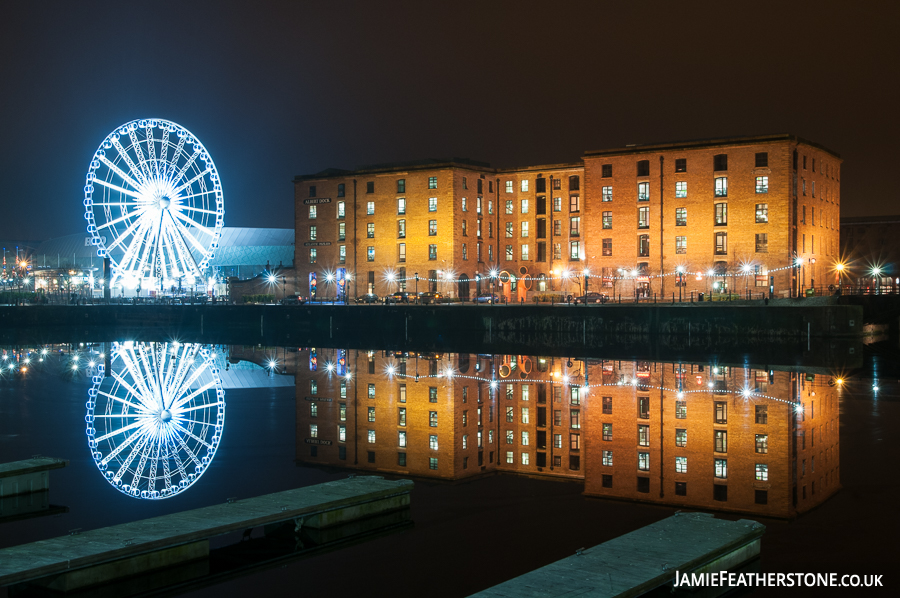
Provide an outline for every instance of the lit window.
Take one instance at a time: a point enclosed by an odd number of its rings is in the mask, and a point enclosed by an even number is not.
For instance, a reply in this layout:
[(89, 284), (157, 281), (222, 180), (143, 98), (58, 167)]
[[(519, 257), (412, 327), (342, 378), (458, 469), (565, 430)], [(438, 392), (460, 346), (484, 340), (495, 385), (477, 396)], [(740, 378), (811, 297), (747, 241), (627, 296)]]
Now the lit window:
[(506, 193), (513, 193), (514, 189), (513, 188), (513, 181), (509, 180), (505, 182), (505, 187)]
[(676, 419), (686, 419), (686, 401), (676, 401)]
[(715, 197), (727, 197), (727, 177), (717, 177), (715, 180)]
[(341, 443), (346, 441), (346, 427), (342, 425), (338, 427), (338, 439)]
[(768, 436), (765, 434), (755, 434), (755, 453), (766, 454), (768, 451), (768, 445), (767, 440)]
[(714, 430), (714, 451), (720, 453), (727, 453), (727, 431), (723, 430)]
[(613, 466), (613, 450), (603, 450), (602, 453), (602, 466)]
[(438, 450), (438, 436), (436, 435), (429, 435), (429, 448), (432, 450)]
[(768, 481), (768, 464), (761, 464), (757, 463), (755, 466), (755, 479), (758, 481)]
[(524, 192), (528, 192), (529, 188), (529, 180), (525, 179), (521, 181), (521, 191)]
[(309, 206), (309, 212), (308, 210), (309, 215), (309, 219), (316, 219), (317, 217), (317, 206)]
[(648, 425), (638, 425), (638, 446), (650, 447), (650, 429)]
[(514, 258), (514, 254), (513, 245), (506, 245), (505, 254), (506, 252), (506, 260), (511, 262)]
[(767, 202), (762, 204), (756, 204), (756, 223), (768, 223), (768, 206)]
[(462, 448), (463, 450), (467, 449), (467, 443), (468, 445), (467, 438), (468, 440), (468, 435), (463, 435), (462, 438)]
[(437, 189), (437, 178), (438, 177), (434, 176), (433, 177), (429, 177), (429, 181), (428, 186), (429, 189)]
[(317, 226), (313, 225), (309, 227), (309, 238), (312, 242), (313, 241), (317, 240)]
[(522, 431), (521, 434), (521, 445), (524, 446), (528, 446), (530, 441), (529, 432), (527, 431)]
[(530, 456), (528, 452), (522, 452), (521, 455), (521, 464), (524, 465), (529, 465), (530, 461)]
[(603, 238), (602, 241), (602, 256), (612, 256), (612, 238)]
[(580, 217), (571, 217), (570, 220), (570, 236), (580, 236)]
[(339, 222), (338, 237), (338, 241), (342, 241), (346, 239), (346, 223), (341, 222), (340, 224)]
[(405, 198), (398, 198), (397, 201), (397, 207), (398, 205), (397, 212), (400, 216), (401, 215), (406, 213), (406, 202)]
[(368, 246), (367, 249), (367, 261), (370, 262), (374, 262), (375, 260), (375, 250), (374, 246)]
[(437, 427), (438, 423), (438, 413), (435, 411), (429, 411), (429, 427)]
[(687, 433), (687, 429), (676, 429), (675, 441), (676, 447), (682, 447), (686, 446)]
[(467, 260), (468, 258), (467, 245), (468, 244), (464, 243), (462, 245), (462, 258), (463, 260)]
[(761, 176), (756, 178), (756, 193), (768, 193), (768, 176)]
[(767, 233), (757, 233), (755, 236), (755, 245), (757, 253), (767, 253), (768, 249), (767, 242)]
[(602, 186), (602, 201), (607, 202), (611, 202), (613, 199), (613, 186)]
[(368, 386), (367, 391), (367, 395), (369, 399), (375, 399), (376, 395), (376, 387), (374, 383), (369, 383)]
[(429, 247), (429, 260), (436, 260), (437, 258), (437, 245), (435, 244), (430, 244)]
[(638, 210), (638, 229), (644, 229), (649, 228), (649, 223), (650, 219), (649, 214), (649, 207), (639, 207)]
[(317, 262), (317, 249), (315, 248), (310, 248), (309, 253), (309, 263), (314, 264)]
[(562, 199), (561, 197), (554, 197), (553, 200), (553, 211), (555, 212), (559, 212), (561, 211), (561, 207)]
[(602, 214), (602, 229), (612, 229), (612, 211), (603, 211)]
[(676, 198), (687, 198), (687, 183), (684, 181), (680, 181), (675, 183)]
[(506, 200), (506, 204), (505, 211), (506, 214), (511, 215), (514, 213), (514, 207), (513, 200), (509, 199), (511, 200)]
[(727, 478), (727, 459), (715, 459), (715, 478)]
[(580, 260), (581, 257), (580, 252), (580, 241), (571, 241), (570, 244), (570, 260)]
[(525, 407), (521, 408), (521, 421), (524, 425), (529, 423), (529, 409), (528, 407)]
[(430, 212), (436, 212), (437, 210), (437, 198), (435, 197), (431, 197), (430, 199), (429, 197), (428, 210)]
[(433, 458), (429, 458), (429, 468), (432, 470), (437, 470), (438, 468), (438, 458), (432, 457)]
[(399, 408), (398, 413), (398, 425), (401, 426), (406, 426), (406, 408)]
[(529, 260), (529, 245), (527, 244), (522, 244), (521, 247), (521, 259), (524, 260)]
[(376, 442), (376, 434), (375, 430), (369, 430), (367, 431), (368, 443), (373, 444)]
[(526, 199), (522, 199), (520, 203), (521, 203), (521, 214), (528, 214), (529, 212), (529, 201)]
[(529, 223), (528, 221), (525, 221), (521, 222), (521, 237), (526, 239), (529, 235)]
[(649, 187), (649, 182), (639, 182), (638, 185), (638, 201), (649, 201), (650, 196)]
[(514, 452), (512, 451), (507, 451), (506, 454), (506, 463), (509, 464), (514, 464)]
[(369, 423), (370, 422), (375, 422), (375, 407), (374, 407), (369, 406), (368, 409), (367, 414)]
[(638, 469), (642, 471), (649, 471), (650, 467), (650, 454), (646, 452), (638, 452)]
[(375, 203), (374, 201), (370, 201), (368, 202), (367, 203), (367, 215), (374, 215), (375, 213)]
[(675, 465), (676, 473), (687, 473), (687, 457), (679, 456), (675, 458)]
[(570, 212), (580, 212), (580, 195), (570, 195)]
[(468, 211), (467, 208), (467, 198), (462, 196), (461, 201), (461, 210), (464, 212)]
[(687, 236), (676, 236), (676, 247), (675, 254), (686, 254), (686, 242)]
[(605, 441), (612, 441), (613, 437), (613, 432), (612, 423), (602, 423), (602, 439)]
[(398, 446), (401, 447), (406, 447), (407, 445), (407, 433), (404, 431), (399, 431), (398, 434)]
[(715, 234), (715, 255), (727, 255), (727, 233), (721, 232)]
[(310, 438), (317, 438), (318, 436), (318, 428), (317, 424), (311, 424), (310, 427)]
[(676, 226), (686, 226), (687, 224), (686, 208), (682, 207), (680, 208), (676, 208), (676, 223), (675, 221)]
[(402, 219), (398, 221), (398, 238), (406, 238), (406, 219)]

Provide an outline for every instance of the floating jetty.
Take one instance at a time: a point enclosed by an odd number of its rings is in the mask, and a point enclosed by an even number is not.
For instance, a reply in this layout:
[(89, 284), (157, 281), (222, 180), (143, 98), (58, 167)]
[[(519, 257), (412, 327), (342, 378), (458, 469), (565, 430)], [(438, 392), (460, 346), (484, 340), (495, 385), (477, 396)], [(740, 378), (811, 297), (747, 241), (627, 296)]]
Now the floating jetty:
[(668, 518), (588, 549), (580, 549), (576, 554), (478, 593), (481, 598), (517, 598), (589, 595), (599, 597), (633, 597), (673, 583), (675, 574), (716, 572), (738, 568), (759, 557), (761, 539), (766, 527), (752, 520), (725, 521), (703, 513), (678, 513)]
[(262, 525), (268, 530), (289, 524), (297, 531), (308, 528), (328, 536), (328, 530), (356, 528), (361, 521), (382, 519), (384, 515), (408, 510), (413, 482), (405, 480), (392, 481), (372, 476), (363, 476), (271, 494), (133, 522), (50, 539), (0, 550), (0, 586), (32, 582), (56, 591), (68, 591), (113, 582), (119, 579), (206, 558), (209, 554), (209, 539), (234, 532), (246, 532)]

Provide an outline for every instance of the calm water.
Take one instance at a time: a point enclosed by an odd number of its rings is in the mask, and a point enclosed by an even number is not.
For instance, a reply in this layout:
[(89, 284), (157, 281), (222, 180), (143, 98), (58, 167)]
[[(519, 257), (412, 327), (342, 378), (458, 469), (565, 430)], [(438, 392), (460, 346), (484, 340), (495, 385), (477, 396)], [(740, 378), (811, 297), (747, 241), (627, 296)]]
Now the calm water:
[[(806, 357), (802, 368), (760, 362), (758, 356), (741, 363), (615, 360), (615, 354), (600, 357), (410, 353), (331, 348), (279, 348), (153, 344), (44, 345), (5, 347), (0, 387), (0, 462), (12, 461), (40, 454), (70, 460), (67, 468), (51, 471), (50, 504), (68, 507), (67, 513), (0, 523), (0, 548), (130, 521), (338, 479), (360, 472), (416, 480), (411, 509), (415, 527), (335, 552), (294, 561), (190, 592), (199, 595), (246, 594), (295, 595), (298, 590), (352, 596), (377, 589), (403, 594), (466, 595), (670, 515), (678, 509), (714, 511), (727, 518), (754, 518), (767, 524), (760, 568), (776, 572), (889, 573), (898, 523), (892, 503), (898, 486), (893, 468), (900, 458), (897, 347), (895, 340), (870, 346), (847, 366)], [(172, 434), (186, 440), (184, 447), (171, 443), (168, 476), (162, 460), (141, 447), (138, 422), (153, 416), (163, 423), (184, 422)], [(104, 377), (107, 353), (116, 376)]]

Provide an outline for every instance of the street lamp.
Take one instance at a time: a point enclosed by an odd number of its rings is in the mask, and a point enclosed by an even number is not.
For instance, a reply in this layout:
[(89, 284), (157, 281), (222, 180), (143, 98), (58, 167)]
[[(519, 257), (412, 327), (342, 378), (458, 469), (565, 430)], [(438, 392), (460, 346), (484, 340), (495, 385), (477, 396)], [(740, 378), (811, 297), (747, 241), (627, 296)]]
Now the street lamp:
[(879, 281), (882, 270), (880, 267), (876, 266), (872, 268), (872, 273), (874, 280), (874, 291), (877, 296), (879, 289)]
[(415, 280), (415, 303), (418, 304), (419, 300), (418, 289), (418, 285), (419, 277), (418, 272), (414, 272)]
[(494, 291), (495, 281), (498, 276), (498, 272), (495, 268), (489, 271), (491, 286), (491, 305), (495, 304), (494, 303)]
[(684, 273), (684, 268), (680, 265), (676, 267), (676, 272), (678, 277), (679, 297), (679, 302), (682, 301)]
[(803, 260), (799, 256), (794, 259), (793, 265), (797, 272), (796, 274), (797, 278), (797, 298), (801, 297), (801, 280), (802, 268)]
[(745, 277), (745, 292), (749, 300), (749, 273), (751, 268), (749, 264), (744, 264), (742, 267)]

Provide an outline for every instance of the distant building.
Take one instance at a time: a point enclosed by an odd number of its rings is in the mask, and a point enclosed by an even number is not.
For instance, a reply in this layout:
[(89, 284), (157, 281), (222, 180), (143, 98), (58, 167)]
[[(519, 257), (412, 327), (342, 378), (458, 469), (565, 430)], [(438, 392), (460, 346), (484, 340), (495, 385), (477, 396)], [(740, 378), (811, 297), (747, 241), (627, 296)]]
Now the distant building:
[[(321, 284), (343, 270), (350, 275), (348, 294), (437, 290), (449, 296), (467, 297), (493, 289), (511, 300), (531, 299), (535, 294), (582, 295), (586, 276), (589, 290), (613, 294), (671, 295), (683, 283), (682, 293), (711, 291), (715, 285), (735, 293), (767, 292), (771, 281), (779, 295), (834, 282), (839, 250), (841, 156), (826, 148), (789, 134), (635, 146), (586, 153), (579, 162), (497, 170), (484, 163), (455, 159), (377, 165), (351, 171), (332, 169), (295, 178), (297, 293), (308, 295), (313, 274), (319, 295), (334, 296), (336, 287)], [(678, 266), (690, 274), (677, 281)]]
[[(845, 283), (856, 285), (865, 285), (874, 284), (876, 277), (882, 287), (897, 286), (900, 273), (900, 215), (896, 216), (850, 217), (841, 218), (841, 256), (847, 267), (844, 277)], [(879, 275), (875, 275), (876, 267), (879, 271)]]

